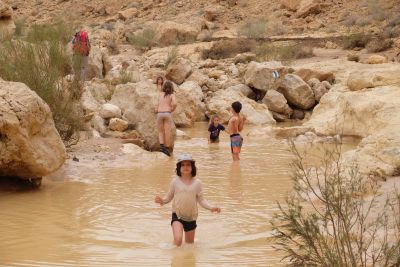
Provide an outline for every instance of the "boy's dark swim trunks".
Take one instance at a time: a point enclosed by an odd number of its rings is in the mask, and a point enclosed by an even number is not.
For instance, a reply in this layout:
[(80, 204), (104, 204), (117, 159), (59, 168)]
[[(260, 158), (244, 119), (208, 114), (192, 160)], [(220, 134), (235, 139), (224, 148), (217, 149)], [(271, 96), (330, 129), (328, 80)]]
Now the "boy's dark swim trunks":
[(185, 221), (181, 219), (178, 218), (176, 213), (172, 213), (171, 225), (172, 225), (174, 221), (179, 221), (183, 226), (185, 232), (191, 231), (195, 229), (196, 229), (197, 226), (196, 221)]

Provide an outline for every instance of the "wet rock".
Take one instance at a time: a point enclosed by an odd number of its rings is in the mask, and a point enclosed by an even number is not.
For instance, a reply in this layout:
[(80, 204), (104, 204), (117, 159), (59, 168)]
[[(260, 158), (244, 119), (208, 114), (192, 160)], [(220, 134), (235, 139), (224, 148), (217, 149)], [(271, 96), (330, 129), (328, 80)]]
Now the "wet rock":
[(64, 162), (66, 158), (66, 154), (64, 145), (55, 127), (50, 109), (46, 103), (24, 84), (20, 83), (0, 81), (0, 177), (11, 176), (26, 179), (39, 178), (49, 174), (57, 170)]

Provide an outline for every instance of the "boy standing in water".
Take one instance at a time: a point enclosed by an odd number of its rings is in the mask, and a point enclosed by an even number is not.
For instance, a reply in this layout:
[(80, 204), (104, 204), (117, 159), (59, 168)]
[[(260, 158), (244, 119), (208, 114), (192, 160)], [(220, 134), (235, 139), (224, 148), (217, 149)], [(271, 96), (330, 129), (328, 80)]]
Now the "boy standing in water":
[(240, 134), (243, 128), (244, 124), (246, 120), (246, 117), (242, 116), (239, 114), (242, 108), (242, 104), (237, 101), (232, 103), (231, 108), (232, 115), (228, 123), (228, 131), (230, 134), (231, 145), (231, 149), (233, 161), (237, 161), (240, 160), (239, 156), (241, 149), (243, 141), (243, 139)]

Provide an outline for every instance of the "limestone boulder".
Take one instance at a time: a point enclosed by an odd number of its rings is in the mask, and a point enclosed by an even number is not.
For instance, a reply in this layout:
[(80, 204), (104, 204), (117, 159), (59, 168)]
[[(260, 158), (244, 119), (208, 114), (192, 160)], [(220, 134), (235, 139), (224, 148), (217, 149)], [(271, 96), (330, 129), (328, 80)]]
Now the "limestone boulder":
[(86, 114), (99, 111), (101, 109), (101, 105), (105, 103), (107, 99), (111, 99), (111, 90), (105, 84), (101, 83), (91, 82), (87, 82), (84, 87), (81, 99), (82, 108)]
[(166, 74), (166, 78), (170, 80), (179, 85), (183, 83), (187, 77), (191, 74), (192, 70), (192, 67), (190, 61), (186, 59), (178, 57), (170, 63), (167, 69)]
[(100, 134), (104, 134), (106, 131), (107, 130), (105, 125), (105, 121), (100, 115), (96, 114), (92, 117), (91, 122), (91, 127), (95, 130)]
[(366, 137), (372, 134), (383, 131), (387, 132), (394, 131), (398, 131), (400, 124), (400, 86), (385, 86), (372, 88), (368, 90), (358, 91), (346, 91), (344, 85), (339, 88), (332, 88), (320, 101), (319, 105), (315, 107), (312, 115), (310, 119), (306, 124), (307, 126), (314, 127), (316, 133), (320, 135), (330, 135), (332, 136), (337, 134), (353, 136)]
[(123, 10), (118, 12), (118, 16), (120, 19), (125, 21), (138, 16), (139, 12), (137, 8), (129, 8), (125, 10)]
[(327, 81), (332, 84), (335, 78), (335, 77), (333, 72), (318, 70), (312, 69), (303, 68), (296, 70), (294, 74), (295, 74), (307, 82), (311, 79), (315, 78), (322, 82), (323, 81)]
[(311, 87), (314, 94), (315, 99), (318, 103), (324, 94), (325, 95), (328, 91), (328, 90), (325, 85), (326, 84), (320, 83), (318, 83), (318, 84), (312, 87)]
[(201, 87), (205, 85), (206, 85), (209, 80), (209, 78), (208, 76), (204, 74), (200, 71), (196, 69), (195, 69), (186, 80), (187, 81), (193, 81), (195, 82)]
[(216, 4), (209, 6), (205, 9), (204, 14), (204, 18), (208, 21), (215, 21), (218, 17), (218, 16), (224, 12), (224, 8), (220, 5), (214, 5)]
[(14, 22), (13, 19), (13, 11), (11, 7), (4, 2), (0, 0), (0, 32), (4, 34), (10, 34), (14, 33), (16, 27)]
[(64, 162), (66, 158), (66, 153), (64, 145), (55, 127), (51, 112), (48, 106), (36, 93), (31, 90), (24, 84), (20, 83), (0, 81), (0, 177), (17, 177), (25, 179), (40, 178), (57, 170)]
[(176, 22), (168, 21), (164, 21), (157, 26), (156, 29), (155, 41), (157, 44), (166, 46), (171, 45), (178, 43), (192, 42), (196, 40), (197, 37), (201, 30), (201, 23), (197, 23), (195, 22), (191, 24), (181, 24)]
[(293, 111), (289, 106), (285, 97), (280, 93), (274, 90), (269, 90), (266, 94), (262, 101), (266, 104), (269, 110), (278, 113), (286, 115), (290, 117), (293, 112)]
[(310, 15), (313, 15), (318, 14), (322, 12), (322, 7), (321, 3), (317, 0), (301, 0), (300, 4), (297, 10), (296, 15), (297, 18), (304, 18)]
[(109, 129), (115, 131), (123, 132), (124, 131), (128, 128), (128, 122), (124, 120), (117, 118), (111, 118), (109, 124)]
[(301, 1), (302, 0), (281, 0), (280, 3), (281, 1), (281, 6), (286, 9), (290, 11), (297, 11), (298, 7), (299, 8)]
[(118, 106), (108, 103), (101, 105), (100, 113), (99, 111), (101, 117), (104, 119), (116, 118), (120, 118), (122, 114), (121, 111), (121, 110)]
[[(286, 69), (280, 62), (274, 61), (259, 63), (254, 61), (249, 64), (245, 73), (244, 78), (245, 84), (249, 86), (260, 90), (265, 92), (271, 89), (276, 89), (282, 81), (283, 78), (287, 71)], [(273, 74), (274, 70), (278, 72), (280, 76), (279, 78), (274, 78)]]
[(203, 92), (198, 84), (191, 81), (189, 81), (184, 83), (176, 89), (177, 107), (173, 115), (173, 119), (177, 127), (189, 127), (193, 126), (193, 122), (205, 120), (205, 104), (202, 102), (204, 98)]
[(387, 85), (398, 84), (400, 83), (400, 68), (392, 68), (394, 69), (382, 70), (357, 70), (350, 73), (347, 81), (347, 85), (350, 90), (355, 91), (361, 90), (366, 88), (370, 88)]
[(239, 84), (228, 87), (227, 90), (229, 90), (236, 91), (241, 93), (245, 96), (248, 97), (252, 95), (254, 93), (252, 89), (248, 86), (244, 84)]
[(388, 63), (388, 61), (387, 57), (379, 55), (371, 55), (366, 61), (367, 64), (379, 64)]
[(254, 124), (275, 124), (275, 120), (273, 118), (271, 113), (265, 104), (260, 104), (251, 99), (244, 96), (241, 92), (237, 90), (228, 89), (224, 90), (217, 91), (213, 97), (206, 103), (207, 113), (209, 117), (214, 114), (218, 114), (221, 119), (222, 123), (227, 123), (231, 115), (230, 110), (232, 102), (238, 101), (242, 103), (242, 109), (241, 113), (247, 117), (247, 123)]
[[(147, 81), (139, 81), (141, 82), (117, 85), (110, 101), (113, 104), (121, 108), (123, 114), (123, 118), (135, 126), (135, 128), (140, 134), (145, 143), (145, 148), (149, 150), (159, 150), (158, 134), (156, 122), (156, 115), (154, 111), (158, 101), (158, 91), (154, 83)], [(173, 144), (175, 139), (176, 131), (175, 125), (173, 125), (171, 132), (173, 139)]]
[(312, 90), (309, 85), (302, 80), (299, 76), (292, 74), (287, 74), (278, 89), (279, 92), (283, 94), (289, 103), (301, 109), (307, 110), (311, 108), (315, 105), (315, 101), (314, 94)]

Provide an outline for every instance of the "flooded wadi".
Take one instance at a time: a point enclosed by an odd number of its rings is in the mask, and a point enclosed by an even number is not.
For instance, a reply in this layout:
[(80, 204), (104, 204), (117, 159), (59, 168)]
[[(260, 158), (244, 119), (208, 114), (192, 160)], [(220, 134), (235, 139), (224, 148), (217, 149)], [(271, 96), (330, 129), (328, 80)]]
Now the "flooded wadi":
[[(40, 190), (25, 192), (0, 192), (0, 266), (280, 266), (281, 255), (272, 248), (270, 219), (277, 210), (276, 201), (283, 201), (286, 194), (291, 188), (290, 169), (291, 154), (284, 140), (272, 140), (266, 137), (245, 136), (251, 127), (244, 130), (245, 139), (239, 164), (232, 164), (228, 136), (222, 133), (220, 144), (207, 145), (207, 124), (199, 123), (193, 128), (184, 130), (193, 139), (177, 141), (173, 157), (169, 159), (149, 160), (145, 158), (127, 163), (131, 167), (117, 168), (105, 163), (101, 168), (80, 169), (76, 170), (74, 179), (45, 179)], [(176, 156), (184, 152), (191, 153), (196, 160), (198, 178), (202, 179), (206, 200), (222, 208), (221, 214), (213, 214), (199, 206), (198, 226), (194, 245), (184, 245), (180, 248), (173, 247), (170, 224), (171, 204), (161, 207), (154, 203), (155, 194), (165, 194), (174, 173)]]

